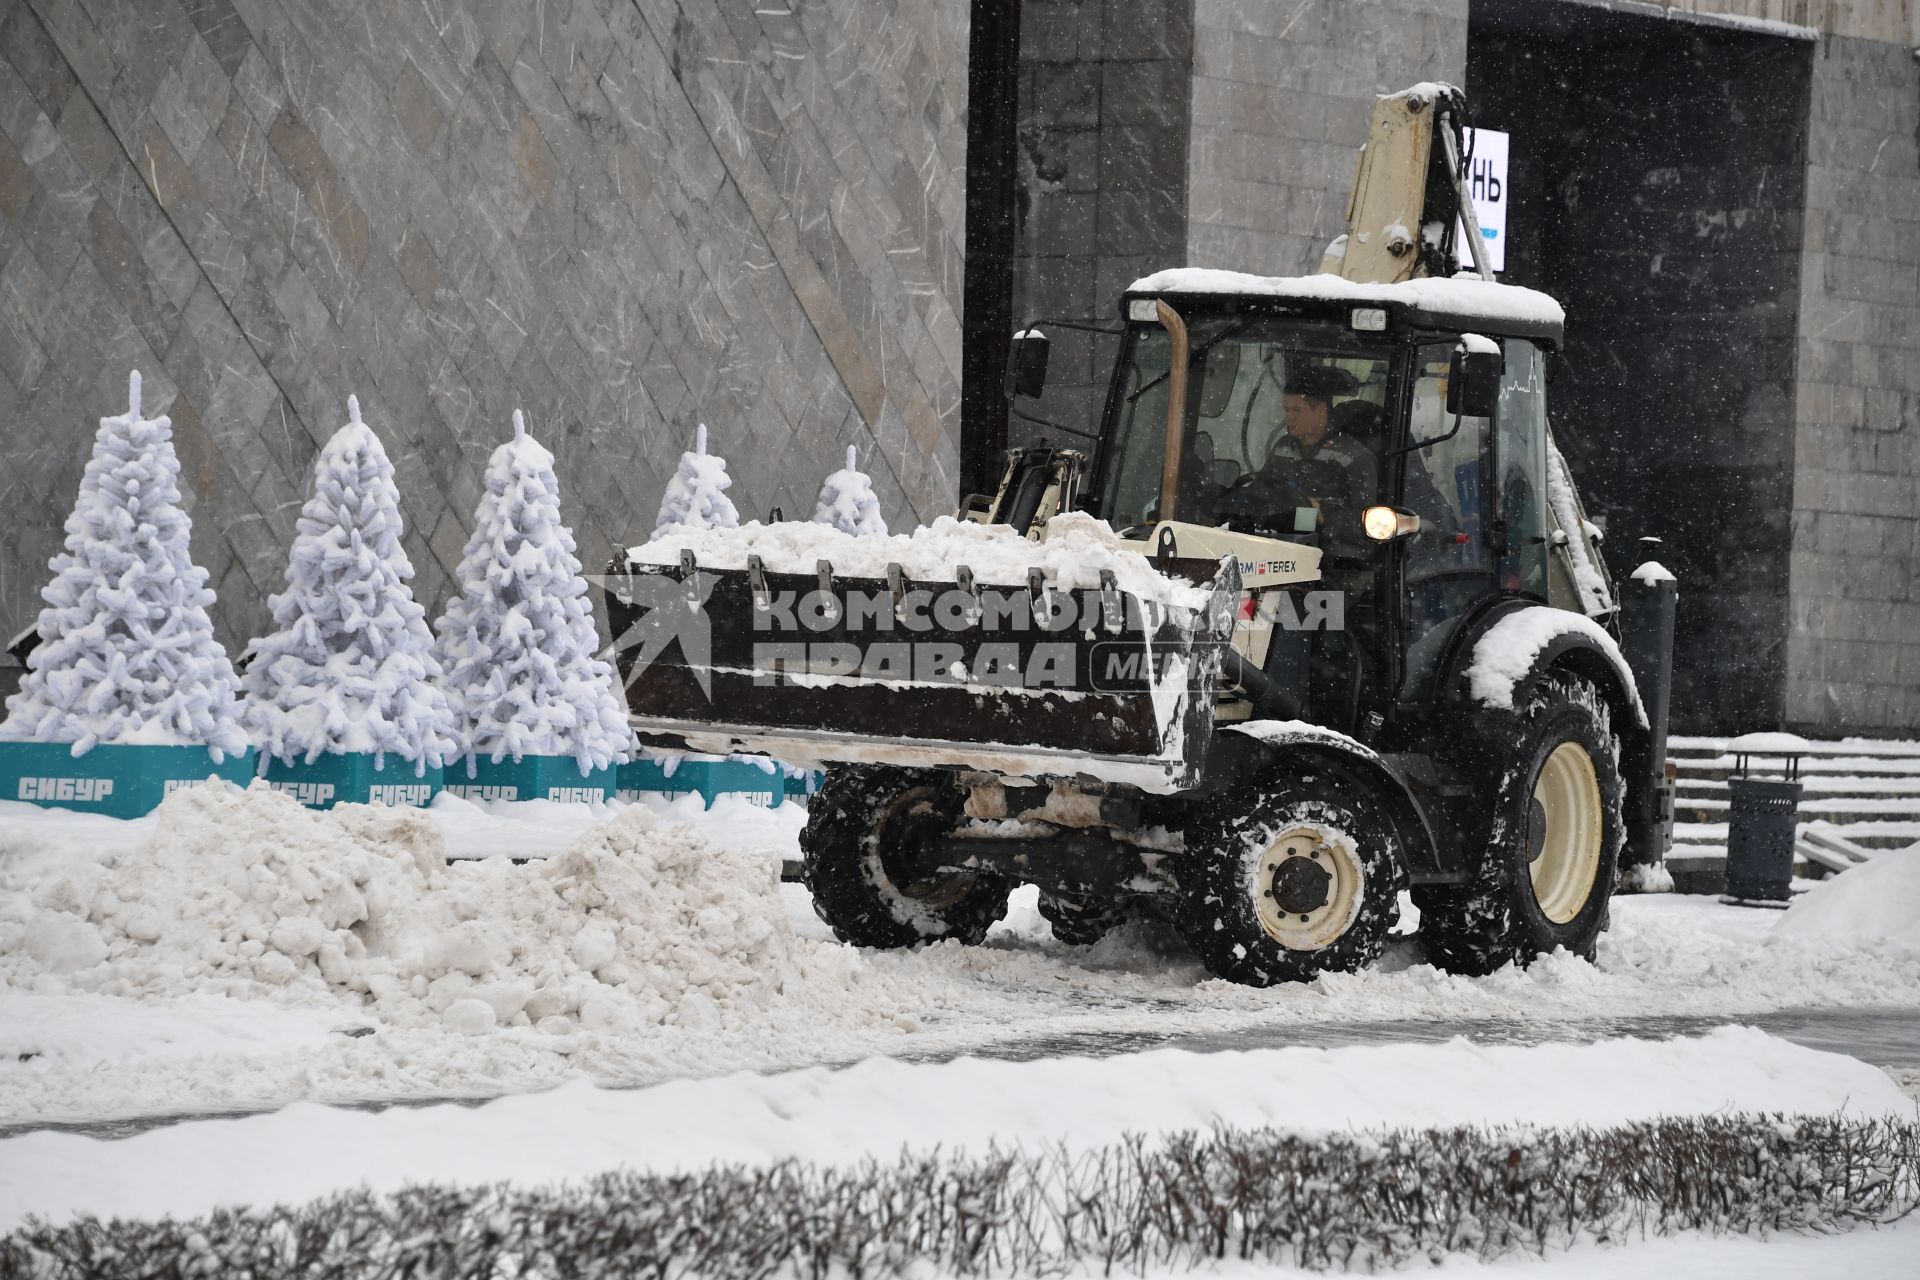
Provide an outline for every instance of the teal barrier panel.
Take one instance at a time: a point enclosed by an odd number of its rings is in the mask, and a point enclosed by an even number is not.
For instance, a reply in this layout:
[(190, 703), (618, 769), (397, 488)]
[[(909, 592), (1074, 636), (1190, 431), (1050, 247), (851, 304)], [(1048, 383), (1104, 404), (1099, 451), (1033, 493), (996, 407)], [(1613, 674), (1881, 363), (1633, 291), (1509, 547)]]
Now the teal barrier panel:
[(785, 797), (785, 782), (778, 768), (771, 772), (752, 761), (711, 757), (689, 756), (673, 761), (638, 759), (618, 767), (618, 798), (631, 801), (651, 794), (669, 798), (698, 793), (709, 808), (720, 794), (737, 795), (756, 805), (771, 807)]
[(528, 755), (517, 761), (507, 757), (497, 763), (484, 756), (455, 761), (445, 769), (445, 791), (469, 800), (525, 800), (544, 799), (566, 803), (600, 803), (612, 798), (616, 788), (617, 767), (582, 772), (573, 756)]
[(433, 766), (418, 774), (412, 764), (393, 755), (377, 758), (373, 753), (341, 753), (321, 755), (310, 764), (298, 759), (290, 764), (269, 756), (259, 772), (274, 790), (287, 794), (306, 807), (324, 810), (342, 803), (377, 803), (405, 807), (425, 807), (442, 788), (443, 770)]
[(784, 793), (786, 799), (804, 801), (818, 791), (824, 779), (824, 770), (800, 770), (786, 771)]
[(244, 787), (255, 773), (255, 753), (250, 749), (240, 757), (229, 755), (217, 765), (205, 747), (116, 744), (100, 744), (80, 756), (72, 755), (71, 744), (31, 742), (0, 742), (0, 798), (122, 818), (139, 818), (157, 807), (169, 792), (216, 776)]

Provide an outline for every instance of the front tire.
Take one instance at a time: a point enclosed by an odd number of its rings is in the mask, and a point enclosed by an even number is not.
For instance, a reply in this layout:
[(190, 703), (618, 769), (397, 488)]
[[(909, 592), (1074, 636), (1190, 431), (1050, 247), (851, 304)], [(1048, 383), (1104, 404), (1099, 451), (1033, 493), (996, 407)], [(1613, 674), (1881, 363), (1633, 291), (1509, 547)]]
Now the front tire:
[(841, 941), (864, 947), (901, 948), (945, 938), (976, 945), (1006, 912), (1009, 884), (1000, 877), (978, 872), (942, 874), (915, 881), (902, 870), (904, 856), (918, 840), (952, 832), (961, 820), (962, 798), (945, 772), (872, 766), (832, 768), (808, 806), (808, 821), (800, 836), (803, 879), (812, 896), (815, 911)]
[(1228, 788), (1203, 802), (1187, 830), (1178, 927), (1202, 962), (1216, 976), (1255, 987), (1311, 979), (1325, 972), (1359, 971), (1379, 958), (1398, 915), (1398, 893), (1406, 879), (1392, 828), (1380, 806), (1362, 792), (1327, 776), (1307, 776), (1263, 785)]
[(1605, 700), (1591, 683), (1558, 671), (1547, 675), (1527, 703), (1517, 746), (1497, 746), (1492, 785), (1496, 796), (1482, 863), (1466, 886), (1430, 886), (1413, 891), (1429, 956), (1441, 969), (1477, 977), (1560, 948), (1592, 961), (1599, 936), (1608, 927), (1624, 827), (1620, 748)]

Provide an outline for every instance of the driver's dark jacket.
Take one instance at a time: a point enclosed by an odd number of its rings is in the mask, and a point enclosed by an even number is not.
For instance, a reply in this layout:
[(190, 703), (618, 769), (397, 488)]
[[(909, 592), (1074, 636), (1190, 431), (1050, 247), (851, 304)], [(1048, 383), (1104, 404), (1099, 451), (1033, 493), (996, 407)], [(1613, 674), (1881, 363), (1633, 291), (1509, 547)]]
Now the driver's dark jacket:
[(1339, 435), (1327, 437), (1319, 446), (1309, 446), (1289, 435), (1277, 441), (1257, 482), (1274, 494), (1278, 527), (1291, 530), (1290, 508), (1307, 505), (1316, 498), (1322, 507), (1322, 546), (1332, 555), (1353, 558), (1363, 557), (1370, 548), (1361, 524), (1361, 512), (1376, 501), (1378, 482), (1376, 461), (1371, 451), (1354, 439)]

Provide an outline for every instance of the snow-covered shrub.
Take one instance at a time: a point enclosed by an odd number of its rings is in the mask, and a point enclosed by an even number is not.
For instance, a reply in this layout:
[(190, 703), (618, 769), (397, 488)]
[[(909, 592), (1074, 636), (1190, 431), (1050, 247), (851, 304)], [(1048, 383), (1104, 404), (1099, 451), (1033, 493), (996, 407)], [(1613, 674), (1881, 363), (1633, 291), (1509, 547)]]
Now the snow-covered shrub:
[(401, 543), (403, 528), (393, 467), (374, 432), (361, 420), (357, 398), (349, 397), (349, 421), (323, 448), (315, 465), (314, 492), (302, 508), (287, 572), (287, 590), (269, 597), (275, 630), (248, 645), (255, 659), (245, 675), (247, 726), (260, 748), (283, 761), (314, 760), (322, 754), (360, 752), (396, 755), (417, 767), (437, 766), (454, 753), (453, 723), (424, 613), (406, 585), (415, 573)]
[(657, 1274), (762, 1280), (767, 1276), (998, 1276), (1215, 1274), (1226, 1257), (1243, 1273), (1267, 1269), (1362, 1273), (1433, 1267), (1436, 1260), (1543, 1257), (1683, 1232), (1822, 1233), (1891, 1223), (1915, 1207), (1920, 1131), (1911, 1121), (1736, 1115), (1659, 1121), (1606, 1130), (1453, 1129), (1314, 1135), (1226, 1128), (1150, 1141), (1139, 1136), (1088, 1152), (1026, 1147), (903, 1152), (892, 1160), (711, 1165), (695, 1172), (627, 1169), (541, 1186), (417, 1184), (392, 1193), (359, 1188), (305, 1203), (224, 1208), (191, 1220), (80, 1217), (60, 1224), (32, 1218), (0, 1239), (0, 1274), (92, 1279), (170, 1274), (245, 1274), (260, 1279), (371, 1274), (529, 1275), (628, 1274), (639, 1257)]
[(527, 755), (573, 756), (583, 771), (603, 768), (625, 758), (633, 737), (608, 664), (595, 656), (600, 641), (574, 538), (562, 521), (553, 455), (525, 433), (523, 415), (514, 411), (514, 438), (495, 449), (484, 476), (485, 488), (457, 574), (459, 592), (436, 623), (435, 656), (443, 672), (460, 752), (496, 760)]
[(869, 476), (858, 470), (856, 448), (849, 445), (846, 455), (846, 467), (827, 476), (819, 495), (813, 520), (852, 535), (876, 534), (884, 536), (889, 532)]
[(739, 515), (724, 491), (732, 485), (724, 458), (707, 453), (707, 427), (703, 424), (698, 427), (694, 450), (682, 454), (677, 470), (666, 487), (656, 521), (655, 538), (672, 527), (703, 529), (715, 528), (730, 529), (739, 526)]
[(32, 653), (19, 691), (8, 699), (0, 740), (72, 743), (76, 756), (99, 744), (205, 745), (217, 759), (246, 750), (233, 666), (212, 630), (207, 572), (193, 563), (189, 547), (191, 521), (180, 505), (179, 466), (168, 416), (142, 417), (139, 372), (129, 376), (129, 408), (125, 414), (101, 419), (73, 512), (66, 521), (64, 550), (53, 556), (38, 623), (39, 645)]

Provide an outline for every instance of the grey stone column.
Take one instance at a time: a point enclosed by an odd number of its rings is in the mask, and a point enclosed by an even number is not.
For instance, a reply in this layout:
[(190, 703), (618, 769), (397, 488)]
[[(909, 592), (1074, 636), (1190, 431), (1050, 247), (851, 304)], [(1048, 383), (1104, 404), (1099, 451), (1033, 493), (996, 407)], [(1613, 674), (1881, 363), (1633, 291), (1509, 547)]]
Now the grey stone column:
[(1786, 720), (1795, 726), (1907, 733), (1920, 723), (1920, 116), (1920, 70), (1909, 47), (1891, 42), (1828, 35), (1814, 57), (1799, 328)]

